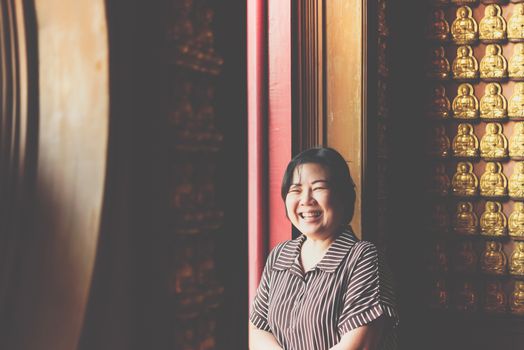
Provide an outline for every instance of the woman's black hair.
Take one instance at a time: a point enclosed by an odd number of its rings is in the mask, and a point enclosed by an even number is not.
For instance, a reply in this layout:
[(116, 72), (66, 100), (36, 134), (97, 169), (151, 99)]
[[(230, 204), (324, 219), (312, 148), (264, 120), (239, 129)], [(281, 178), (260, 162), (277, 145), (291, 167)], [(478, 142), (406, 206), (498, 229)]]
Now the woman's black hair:
[(298, 154), (289, 162), (283, 177), (281, 188), (281, 195), (284, 203), (290, 187), (291, 186), (295, 169), (302, 164), (313, 163), (321, 165), (329, 171), (330, 176), (329, 180), (330, 186), (344, 208), (345, 219), (345, 223), (349, 223), (353, 217), (355, 200), (356, 196), (354, 183), (351, 177), (349, 169), (345, 159), (335, 150), (331, 148), (321, 147), (314, 147), (306, 150)]

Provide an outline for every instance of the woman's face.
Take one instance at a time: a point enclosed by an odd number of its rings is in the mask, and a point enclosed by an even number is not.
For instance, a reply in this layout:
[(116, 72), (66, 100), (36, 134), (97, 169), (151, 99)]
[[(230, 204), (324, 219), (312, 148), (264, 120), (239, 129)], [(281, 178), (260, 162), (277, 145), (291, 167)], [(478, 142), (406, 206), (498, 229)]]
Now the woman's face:
[(343, 224), (343, 210), (342, 206), (336, 197), (330, 183), (329, 173), (327, 169), (321, 165), (314, 163), (307, 163), (299, 166), (295, 169), (290, 187), (285, 202), (287, 214), (293, 225), (302, 233), (310, 237), (328, 237), (337, 234), (339, 229)]

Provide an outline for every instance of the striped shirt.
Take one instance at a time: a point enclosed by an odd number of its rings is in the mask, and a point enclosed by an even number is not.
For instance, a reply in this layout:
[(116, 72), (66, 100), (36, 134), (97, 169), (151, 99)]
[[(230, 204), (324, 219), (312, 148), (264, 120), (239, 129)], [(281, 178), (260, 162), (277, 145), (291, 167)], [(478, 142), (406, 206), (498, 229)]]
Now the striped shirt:
[(350, 230), (346, 230), (333, 242), (320, 262), (312, 269), (304, 273), (300, 263), (300, 251), (306, 236), (302, 235), (298, 238), (281, 243), (273, 249), (268, 257), (256, 295), (251, 308), (250, 321), (258, 328), (272, 333), (284, 350), (319, 350), (328, 349), (337, 344), (346, 332), (369, 323), (384, 314), (392, 320), (381, 341), (380, 349), (396, 349), (395, 328), (398, 322), (391, 282), (382, 258), (372, 243), (358, 240)]

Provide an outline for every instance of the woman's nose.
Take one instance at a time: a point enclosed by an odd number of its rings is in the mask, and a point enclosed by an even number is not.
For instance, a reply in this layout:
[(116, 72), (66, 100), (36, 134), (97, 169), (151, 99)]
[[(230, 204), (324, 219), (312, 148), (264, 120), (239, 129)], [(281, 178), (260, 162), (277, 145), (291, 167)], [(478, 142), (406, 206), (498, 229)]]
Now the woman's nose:
[(305, 205), (310, 204), (315, 202), (315, 200), (313, 196), (313, 191), (309, 189), (304, 189), (301, 194), (300, 200), (300, 204), (303, 205)]

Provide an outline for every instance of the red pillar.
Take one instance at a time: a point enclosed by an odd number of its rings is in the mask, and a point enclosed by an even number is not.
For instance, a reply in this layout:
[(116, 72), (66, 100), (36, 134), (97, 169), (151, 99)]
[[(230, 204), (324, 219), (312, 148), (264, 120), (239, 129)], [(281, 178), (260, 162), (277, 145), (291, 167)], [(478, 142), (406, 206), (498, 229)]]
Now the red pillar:
[(284, 206), (280, 197), (280, 184), (283, 173), (291, 155), (291, 0), (247, 0), (247, 32), (248, 123), (248, 196), (249, 272), (249, 301), (253, 299), (257, 288), (268, 251), (278, 243), (291, 237), (291, 227), (285, 216)]

